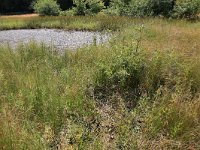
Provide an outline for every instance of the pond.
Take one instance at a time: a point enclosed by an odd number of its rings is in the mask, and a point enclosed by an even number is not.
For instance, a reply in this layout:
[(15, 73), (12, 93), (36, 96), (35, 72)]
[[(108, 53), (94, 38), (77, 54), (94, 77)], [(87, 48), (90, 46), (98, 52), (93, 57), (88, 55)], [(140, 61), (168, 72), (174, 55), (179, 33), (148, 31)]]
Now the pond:
[(69, 31), (54, 29), (25, 29), (21, 30), (12, 30), (0, 31), (0, 45), (3, 45), (8, 44), (13, 47), (15, 47), (19, 44), (25, 44), (31, 41), (33, 41), (39, 43), (43, 43), (48, 45), (57, 47), (59, 50), (70, 49), (74, 50), (80, 47), (86, 46), (94, 43), (99, 44), (105, 43), (106, 42), (110, 39), (110, 35), (105, 33), (98, 32), (80, 31)]

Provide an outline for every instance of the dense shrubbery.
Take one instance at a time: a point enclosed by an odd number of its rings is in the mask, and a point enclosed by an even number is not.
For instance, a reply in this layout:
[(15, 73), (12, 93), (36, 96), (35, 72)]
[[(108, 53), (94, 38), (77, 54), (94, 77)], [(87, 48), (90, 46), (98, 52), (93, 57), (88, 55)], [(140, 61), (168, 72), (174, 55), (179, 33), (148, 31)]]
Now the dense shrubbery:
[[(71, 1), (65, 0), (55, 0), (61, 7), (62, 10), (61, 15), (92, 15), (96, 14), (100, 12), (108, 15), (133, 16), (137, 17), (156, 16), (160, 16), (178, 18), (195, 18), (200, 12), (200, 0), (69, 0)], [(0, 5), (0, 12), (19, 11), (23, 11), (31, 10), (30, 5), (36, 0), (22, 1), (16, 1), (12, 3), (4, 0)], [(40, 2), (40, 4), (43, 10), (39, 11), (48, 15), (51, 15), (51, 11), (53, 8), (53, 15), (58, 15), (58, 8), (55, 4), (55, 2), (47, 1), (49, 0), (45, 0)], [(19, 5), (16, 8), (15, 5)], [(39, 7), (39, 5), (36, 6)]]
[[(192, 15), (197, 15), (199, 6), (196, 0), (192, 1), (183, 2), (178, 1), (177, 3), (175, 0), (116, 0), (118, 1), (112, 0), (114, 1), (111, 1), (110, 9), (108, 12), (112, 14), (123, 15), (138, 16), (142, 17), (143, 16), (159, 16), (161, 15), (167, 17), (174, 16), (179, 17), (181, 16), (186, 17), (186, 14), (185, 16), (183, 15), (187, 13), (189, 17)], [(173, 14), (173, 12), (175, 13), (177, 14)], [(175, 6), (175, 11), (174, 9)]]
[[(74, 7), (70, 10), (62, 14), (67, 15), (89, 15), (98, 13), (101, 11), (106, 14), (110, 15), (131, 16), (141, 17), (150, 16), (160, 16), (178, 18), (193, 18), (197, 16), (200, 11), (200, 1), (196, 0), (143, 0), (114, 0), (108, 1), (94, 0), (96, 1), (88, 0), (74, 0)], [(105, 3), (110, 5), (105, 9), (104, 8), (103, 10)]]
[(105, 11), (107, 14), (118, 15), (122, 15), (137, 16), (141, 17), (146, 16), (162, 16), (166, 17), (183, 18), (193, 18), (198, 15), (198, 14), (200, 11), (200, 1), (196, 0), (170, 0), (112, 0), (109, 8)]
[(112, 0), (110, 6), (110, 11), (107, 12), (119, 15), (123, 15), (138, 16), (156, 16), (160, 15), (169, 16), (173, 8), (174, 4), (174, 0), (116, 0), (118, 1)]
[(75, 6), (70, 10), (66, 11), (62, 14), (60, 15), (91, 15), (99, 13), (104, 7), (104, 5), (102, 1), (100, 0), (74, 0), (73, 2)]
[(36, 12), (40, 15), (45, 16), (58, 16), (60, 12), (60, 7), (55, 0), (39, 0), (34, 4), (34, 8), (35, 12)]
[(152, 15), (156, 16), (158, 15), (169, 16), (171, 13), (173, 9), (175, 2), (175, 0), (149, 0), (148, 4), (150, 8), (152, 11)]
[(173, 14), (173, 17), (178, 18), (195, 18), (198, 14), (199, 12), (200, 14), (200, 1), (198, 0), (177, 0), (176, 3)]

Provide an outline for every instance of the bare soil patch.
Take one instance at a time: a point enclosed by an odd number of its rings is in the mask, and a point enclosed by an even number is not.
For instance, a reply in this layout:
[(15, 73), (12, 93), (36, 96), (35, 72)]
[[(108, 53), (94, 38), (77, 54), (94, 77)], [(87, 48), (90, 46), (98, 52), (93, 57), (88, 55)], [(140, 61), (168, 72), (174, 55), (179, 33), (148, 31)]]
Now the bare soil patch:
[(4, 15), (0, 16), (0, 18), (25, 18), (36, 17), (39, 15), (37, 14), (24, 14), (20, 15)]

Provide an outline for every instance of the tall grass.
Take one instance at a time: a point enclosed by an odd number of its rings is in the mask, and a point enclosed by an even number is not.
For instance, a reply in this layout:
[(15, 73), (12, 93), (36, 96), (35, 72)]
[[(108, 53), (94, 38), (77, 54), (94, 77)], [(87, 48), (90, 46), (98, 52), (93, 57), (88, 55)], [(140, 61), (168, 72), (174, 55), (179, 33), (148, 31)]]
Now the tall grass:
[[(1, 101), (2, 115), (1, 122), (3, 122), (4, 118), (8, 119), (7, 112), (12, 119), (10, 120), (12, 125), (19, 121), (19, 125), (12, 128), (22, 128), (21, 132), (29, 133), (32, 129), (36, 130), (40, 141), (42, 139), (45, 133), (46, 128), (49, 127), (52, 132), (51, 143), (47, 143), (55, 147), (57, 137), (59, 141), (59, 134), (65, 126), (69, 119), (79, 124), (79, 122), (83, 124), (85, 123), (84, 119), (90, 117), (90, 113), (95, 114), (93, 103), (85, 101), (84, 95), (74, 81), (77, 73), (82, 70), (76, 70), (72, 69), (65, 55), (63, 57), (54, 51), (48, 51), (48, 48), (43, 45), (30, 44), (28, 47), (19, 47), (16, 53), (7, 47), (1, 47), (1, 54), (2, 59), (1, 64), (1, 81), (2, 85), (1, 90)], [(22, 144), (22, 146), (26, 144), (24, 140), (16, 139), (18, 144)], [(13, 131), (10, 136), (20, 136), (20, 130), (18, 135)], [(9, 124), (3, 127), (4, 131), (2, 132), (6, 132), (6, 128), (10, 128)], [(15, 139), (10, 138), (11, 143), (15, 145)], [(27, 129), (26, 125), (31, 125), (30, 129)], [(3, 145), (7, 143), (4, 140)], [(7, 148), (9, 144), (4, 148), (7, 149)], [(5, 140), (3, 136), (1, 139)], [(41, 142), (43, 145), (47, 144)], [(23, 131), (24, 127), (26, 131)], [(38, 144), (42, 146), (39, 142)]]

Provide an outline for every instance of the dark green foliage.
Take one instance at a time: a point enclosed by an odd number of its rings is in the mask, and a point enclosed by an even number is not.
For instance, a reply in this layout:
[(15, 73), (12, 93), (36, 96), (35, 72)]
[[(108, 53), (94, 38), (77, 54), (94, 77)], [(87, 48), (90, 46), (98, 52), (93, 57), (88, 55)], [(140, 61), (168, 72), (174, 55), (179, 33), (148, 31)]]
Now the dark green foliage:
[(73, 2), (75, 6), (74, 8), (73, 6), (74, 15), (90, 15), (95, 14), (99, 12), (103, 9), (104, 5), (102, 1), (100, 0), (74, 0)]
[(110, 4), (110, 0), (103, 0), (105, 6), (109, 6)]
[(172, 11), (175, 4), (175, 0), (149, 0), (148, 4), (150, 8), (152, 11), (152, 15), (156, 16), (158, 15), (169, 16)]
[(34, 8), (35, 12), (37, 12), (39, 15), (44, 16), (58, 16), (60, 12), (60, 7), (55, 0), (39, 0), (34, 4)]
[(140, 16), (159, 16), (157, 15), (169, 16), (173, 9), (175, 2), (175, 0), (116, 0), (118, 1), (115, 0), (111, 1), (111, 10), (119, 15), (123, 15)]
[(193, 18), (197, 16), (200, 11), (200, 1), (198, 0), (150, 0), (112, 0), (110, 6), (110, 8), (106, 11), (108, 14), (121, 15), (137, 16), (141, 17), (146, 16), (162, 16), (166, 17), (183, 18)]
[(132, 0), (129, 5), (130, 5), (130, 15), (133, 16), (142, 17), (146, 16), (150, 16), (154, 13), (153, 12), (152, 8), (153, 4), (151, 4), (149, 0)]
[(106, 11), (109, 13), (107, 14), (122, 15), (129, 15), (130, 13), (130, 5), (129, 5), (131, 1), (132, 0), (111, 0), (110, 4), (110, 8), (109, 8), (110, 10)]
[(57, 0), (57, 3), (61, 6), (59, 7), (63, 10), (66, 10), (72, 7), (73, 5), (73, 0)]
[(178, 18), (193, 18), (197, 17), (197, 16), (200, 12), (200, 1), (198, 0), (177, 0), (176, 5), (174, 9), (173, 17)]

